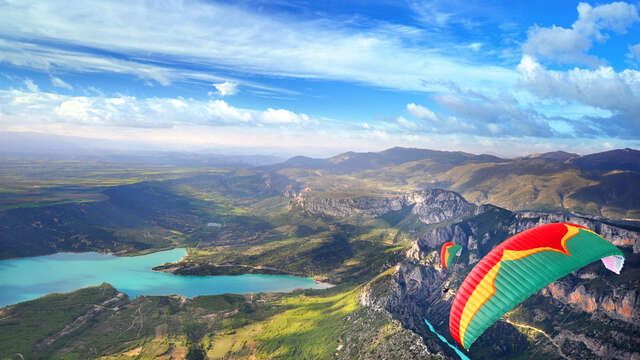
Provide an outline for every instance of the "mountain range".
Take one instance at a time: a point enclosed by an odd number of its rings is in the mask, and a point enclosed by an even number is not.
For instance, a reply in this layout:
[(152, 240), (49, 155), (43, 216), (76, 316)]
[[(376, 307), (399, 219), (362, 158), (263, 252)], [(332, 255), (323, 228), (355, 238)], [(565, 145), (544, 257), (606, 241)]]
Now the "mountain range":
[(294, 157), (282, 163), (263, 167), (263, 169), (280, 173), (292, 179), (308, 185), (311, 190), (322, 192), (356, 192), (383, 193), (391, 191), (404, 191), (428, 188), (444, 188), (458, 192), (476, 204), (489, 203), (513, 210), (560, 210), (619, 219), (640, 220), (640, 193), (636, 190), (640, 180), (640, 151), (626, 148), (586, 155), (580, 155), (563, 152), (553, 152), (508, 159), (486, 154), (477, 155), (466, 153), (395, 147), (381, 152), (349, 152), (324, 159)]

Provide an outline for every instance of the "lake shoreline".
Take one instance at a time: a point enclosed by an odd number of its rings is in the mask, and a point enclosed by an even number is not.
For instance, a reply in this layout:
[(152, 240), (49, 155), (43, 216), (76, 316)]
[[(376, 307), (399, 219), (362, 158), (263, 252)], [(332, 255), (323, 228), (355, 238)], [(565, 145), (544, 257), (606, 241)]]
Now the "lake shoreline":
[(106, 282), (133, 298), (140, 295), (161, 295), (174, 294), (191, 298), (195, 296), (225, 294), (239, 294), (269, 292), (290, 292), (296, 289), (323, 289), (331, 286), (320, 279), (314, 279), (285, 273), (271, 269), (256, 267), (249, 271), (244, 267), (234, 267), (235, 274), (225, 269), (227, 273), (210, 274), (214, 276), (182, 276), (166, 271), (156, 271), (156, 264), (166, 264), (159, 267), (173, 266), (180, 258), (183, 264), (187, 253), (185, 248), (174, 249), (133, 257), (125, 257), (94, 252), (86, 252), (80, 253), (70, 252), (0, 261), (0, 307), (38, 298), (53, 293), (64, 293)]
[(200, 264), (184, 260), (188, 257), (186, 256), (179, 261), (172, 263), (155, 266), (151, 270), (182, 276), (217, 276), (226, 275), (230, 276), (247, 274), (278, 275), (289, 276), (306, 279), (312, 279), (315, 283), (324, 288), (334, 287), (336, 285), (325, 281), (327, 280), (323, 277), (315, 277), (304, 274), (286, 272), (281, 270), (267, 267), (236, 264)]
[[(0, 258), (0, 261), (11, 260), (15, 260), (28, 258), (32, 258), (55, 255), (58, 254), (76, 254), (95, 253), (103, 255), (110, 255), (116, 257), (131, 257), (142, 256), (165, 251), (169, 251), (175, 249), (187, 249), (179, 246), (171, 246), (173, 247), (160, 248), (156, 248), (132, 251), (101, 251), (101, 249), (86, 250), (80, 251), (56, 251), (38, 254), (29, 255), (23, 256), (15, 256)], [(182, 260), (188, 256), (186, 254), (181, 260)]]

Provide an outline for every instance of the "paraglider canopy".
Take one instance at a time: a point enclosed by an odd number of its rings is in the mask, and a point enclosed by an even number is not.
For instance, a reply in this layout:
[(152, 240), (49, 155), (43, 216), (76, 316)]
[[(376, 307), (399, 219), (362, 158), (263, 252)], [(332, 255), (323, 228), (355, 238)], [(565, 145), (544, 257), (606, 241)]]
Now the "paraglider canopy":
[(444, 269), (448, 269), (453, 262), (454, 258), (460, 255), (462, 250), (462, 247), (451, 242), (447, 242), (442, 245), (441, 251), (441, 263)]
[(501, 243), (476, 264), (459, 288), (451, 308), (449, 324), (452, 337), (466, 349), (490, 326), (508, 311), (542, 288), (554, 281), (600, 258), (608, 269), (619, 274), (624, 262), (624, 255), (618, 248), (594, 232), (580, 225), (565, 223), (555, 223), (536, 227), (518, 234)]

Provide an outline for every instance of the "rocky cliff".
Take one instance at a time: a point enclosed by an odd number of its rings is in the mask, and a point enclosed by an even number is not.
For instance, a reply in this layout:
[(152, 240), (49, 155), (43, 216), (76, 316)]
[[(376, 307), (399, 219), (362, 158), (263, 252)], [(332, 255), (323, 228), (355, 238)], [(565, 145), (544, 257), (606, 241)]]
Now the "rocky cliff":
[(426, 224), (437, 223), (457, 218), (467, 217), (479, 214), (486, 210), (488, 206), (479, 206), (471, 203), (455, 192), (439, 189), (430, 189), (421, 191), (398, 194), (388, 194), (376, 196), (352, 196), (348, 194), (338, 194), (314, 193), (311, 189), (307, 188), (292, 196), (294, 203), (311, 213), (342, 217), (356, 215), (362, 215), (379, 216), (394, 211), (398, 211), (409, 206), (413, 206), (411, 213), (417, 216), (420, 221)]

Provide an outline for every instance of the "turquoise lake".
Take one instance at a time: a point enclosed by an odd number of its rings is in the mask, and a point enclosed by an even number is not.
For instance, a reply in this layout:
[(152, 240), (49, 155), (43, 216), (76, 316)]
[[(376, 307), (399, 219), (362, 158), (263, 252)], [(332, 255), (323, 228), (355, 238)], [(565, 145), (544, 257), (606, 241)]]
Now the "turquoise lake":
[(34, 299), (55, 292), (67, 292), (107, 282), (119, 290), (128, 294), (131, 299), (139, 295), (163, 295), (176, 294), (189, 297), (228, 293), (245, 293), (269, 291), (288, 292), (298, 288), (323, 288), (327, 286), (315, 282), (310, 278), (300, 278), (291, 276), (271, 275), (255, 275), (251, 274), (232, 276), (179, 276), (150, 270), (155, 266), (180, 260), (186, 253), (186, 249), (179, 248), (135, 257), (117, 257), (109, 254), (91, 253), (59, 253), (51, 255), (0, 261), (0, 307), (19, 302)]

